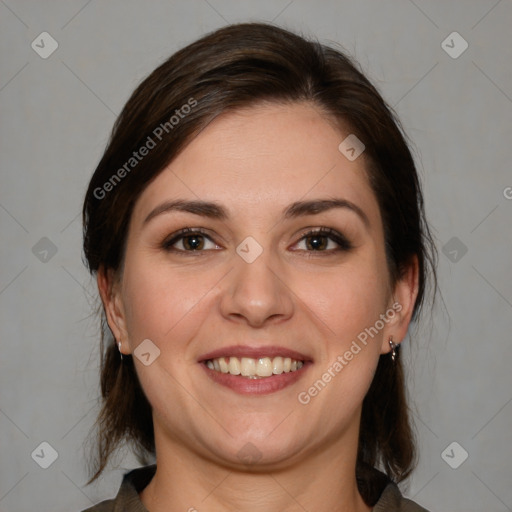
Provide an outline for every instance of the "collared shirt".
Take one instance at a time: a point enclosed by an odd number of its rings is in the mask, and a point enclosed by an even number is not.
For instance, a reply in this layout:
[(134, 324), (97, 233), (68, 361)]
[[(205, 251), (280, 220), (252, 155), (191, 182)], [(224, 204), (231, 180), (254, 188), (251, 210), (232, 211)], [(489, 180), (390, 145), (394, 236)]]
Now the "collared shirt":
[[(140, 499), (139, 494), (150, 482), (156, 471), (156, 465), (150, 465), (135, 469), (124, 475), (123, 480), (116, 498), (104, 501), (81, 512), (148, 512)], [(381, 481), (388, 480), (373, 507), (372, 512), (429, 512), (421, 507), (412, 501), (407, 499), (402, 496), (397, 485), (389, 480), (381, 473), (375, 470), (375, 474), (379, 473), (379, 477)]]

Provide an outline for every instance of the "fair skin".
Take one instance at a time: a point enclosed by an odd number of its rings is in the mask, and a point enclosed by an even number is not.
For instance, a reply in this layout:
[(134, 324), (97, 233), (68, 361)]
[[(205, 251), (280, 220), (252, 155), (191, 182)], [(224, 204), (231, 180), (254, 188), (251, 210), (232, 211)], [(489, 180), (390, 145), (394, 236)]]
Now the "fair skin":
[[(140, 382), (152, 406), (158, 471), (140, 496), (149, 512), (196, 510), (214, 512), (237, 510), (245, 512), (370, 511), (358, 492), (355, 477), (356, 454), (362, 402), (372, 380), (380, 355), (389, 352), (389, 336), (399, 343), (406, 334), (417, 292), (417, 265), (413, 263), (402, 279), (392, 286), (385, 257), (383, 229), (378, 203), (365, 175), (365, 154), (351, 162), (337, 148), (345, 136), (311, 104), (266, 104), (219, 116), (140, 194), (130, 220), (124, 265), (119, 275), (99, 271), (98, 284), (111, 329), (124, 354), (132, 354), (143, 340), (149, 339), (161, 353), (148, 367), (133, 357)], [(233, 375), (227, 386), (219, 381), (203, 359), (210, 352), (233, 346), (264, 357), (265, 348), (296, 351), (305, 363), (284, 386), (269, 390), (258, 385), (275, 377), (256, 379)], [(401, 307), (352, 359), (306, 404), (298, 400), (299, 393), (307, 391), (350, 346), (354, 340), (398, 302)], [(214, 202), (225, 210), (225, 219), (173, 209), (154, 212), (164, 202), (179, 200)], [(297, 201), (343, 199), (343, 206), (283, 217), (283, 211)], [(249, 236), (264, 250), (250, 263), (237, 248)], [(328, 235), (304, 235), (324, 226), (348, 239), (349, 249)], [(178, 239), (173, 234), (186, 227), (205, 231)], [(252, 257), (258, 247), (253, 241), (242, 248)], [(164, 241), (172, 241), (171, 251), (163, 246)]]

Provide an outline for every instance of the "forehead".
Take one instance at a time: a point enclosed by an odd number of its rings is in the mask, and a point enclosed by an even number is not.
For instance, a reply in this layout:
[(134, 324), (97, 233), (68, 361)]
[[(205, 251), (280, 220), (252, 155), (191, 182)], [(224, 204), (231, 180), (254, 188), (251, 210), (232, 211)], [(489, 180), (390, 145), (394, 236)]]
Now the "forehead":
[(307, 103), (292, 104), (265, 104), (222, 114), (201, 131), (171, 163), (144, 191), (137, 202), (134, 215), (141, 218), (160, 202), (175, 199), (198, 199), (220, 202), (235, 213), (250, 212), (251, 215), (270, 216), (294, 201), (321, 198), (340, 197), (363, 206), (369, 218), (378, 216), (378, 206), (367, 178), (364, 153), (354, 161), (350, 161), (337, 147), (350, 133), (343, 132), (318, 109)]

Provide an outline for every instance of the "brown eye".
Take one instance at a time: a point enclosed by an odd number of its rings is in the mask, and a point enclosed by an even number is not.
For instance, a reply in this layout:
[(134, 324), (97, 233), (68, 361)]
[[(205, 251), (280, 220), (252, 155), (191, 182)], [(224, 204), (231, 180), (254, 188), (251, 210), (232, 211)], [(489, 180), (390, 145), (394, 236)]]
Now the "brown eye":
[(328, 238), (324, 235), (320, 235), (316, 234), (314, 235), (309, 235), (305, 238), (306, 242), (306, 246), (308, 250), (315, 250), (319, 251), (327, 249), (328, 244)]
[(321, 228), (305, 233), (295, 246), (295, 250), (301, 250), (309, 252), (319, 252), (332, 253), (342, 251), (347, 251), (352, 249), (352, 245), (345, 236), (330, 228)]
[(205, 244), (204, 237), (198, 233), (193, 235), (187, 235), (182, 238), (182, 244), (185, 250), (199, 250), (203, 249)]
[(166, 251), (179, 253), (204, 252), (210, 250), (217, 250), (222, 248), (211, 239), (211, 238), (197, 229), (186, 228), (173, 235), (167, 240), (163, 242), (162, 247)]

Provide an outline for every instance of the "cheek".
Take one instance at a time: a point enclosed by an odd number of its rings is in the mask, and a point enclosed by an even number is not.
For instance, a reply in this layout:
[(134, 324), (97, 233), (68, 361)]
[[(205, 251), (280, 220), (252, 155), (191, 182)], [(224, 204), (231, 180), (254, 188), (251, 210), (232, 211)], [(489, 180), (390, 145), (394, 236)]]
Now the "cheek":
[(130, 339), (136, 344), (147, 337), (161, 347), (167, 339), (172, 339), (178, 342), (186, 340), (201, 323), (193, 320), (203, 311), (200, 305), (203, 301), (207, 302), (209, 294), (212, 293), (221, 276), (217, 271), (205, 272), (199, 274), (182, 268), (178, 269), (171, 269), (168, 265), (153, 261), (151, 265), (146, 263), (136, 257), (130, 261), (126, 261), (125, 269), (124, 288), (126, 310), (127, 327)]
[(354, 260), (350, 263), (340, 265), (339, 269), (327, 273), (308, 276), (301, 275), (301, 280), (296, 282), (295, 286), (301, 289), (300, 296), (306, 305), (323, 323), (327, 334), (337, 348), (341, 348), (356, 338), (358, 334), (374, 324), (385, 311), (387, 300), (387, 278), (386, 269), (371, 258), (366, 260)]
[[(341, 425), (345, 425), (347, 417), (358, 414), (362, 402), (371, 384), (378, 363), (381, 350), (382, 331), (371, 331), (386, 309), (387, 283), (385, 270), (378, 265), (349, 265), (330, 275), (303, 281), (301, 296), (306, 297), (305, 304), (320, 321), (316, 322), (321, 335), (315, 341), (323, 348), (317, 353), (321, 356), (317, 361), (315, 372), (307, 381), (297, 397), (300, 404), (306, 404), (313, 416), (317, 415), (323, 418), (324, 426), (332, 428), (337, 433)], [(324, 414), (327, 407), (330, 414)]]

